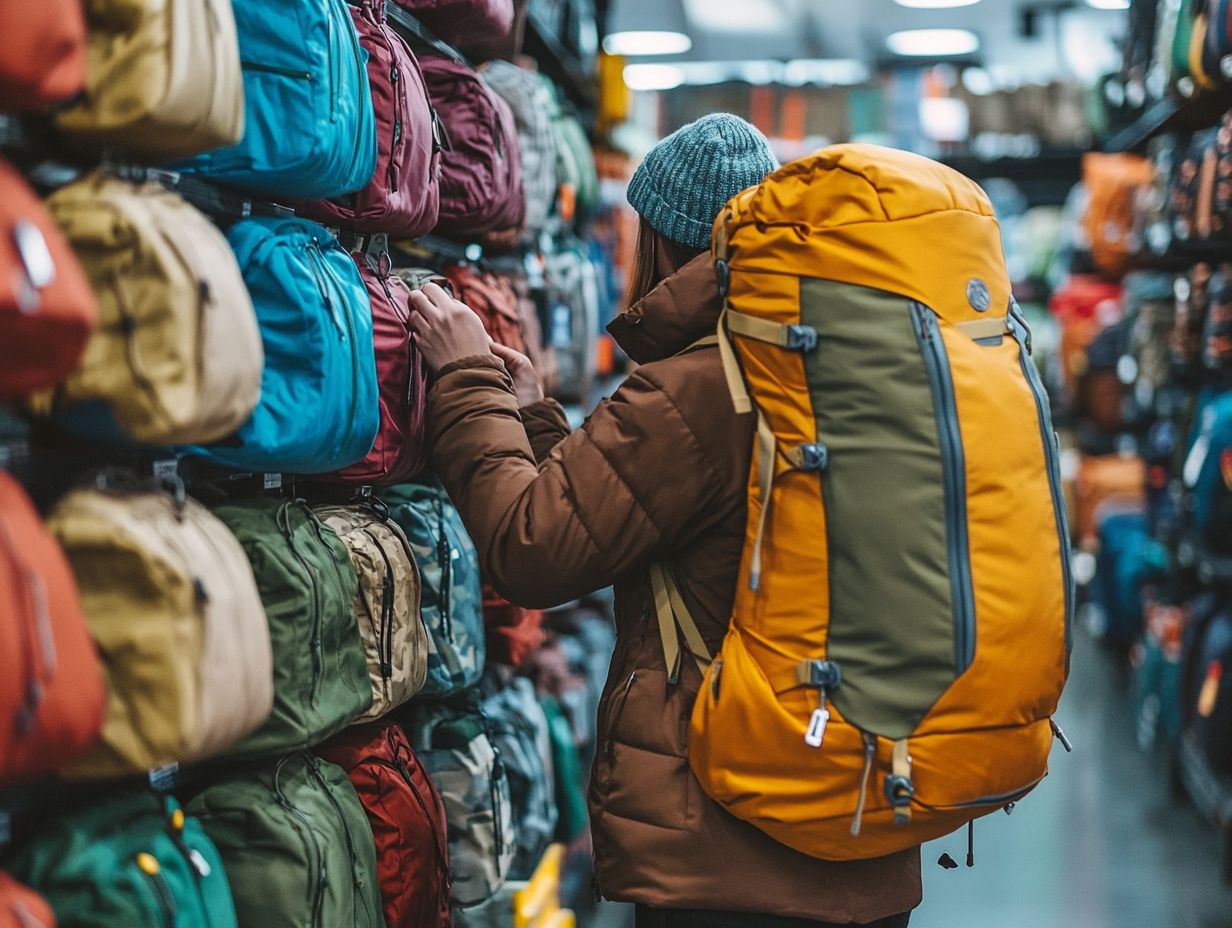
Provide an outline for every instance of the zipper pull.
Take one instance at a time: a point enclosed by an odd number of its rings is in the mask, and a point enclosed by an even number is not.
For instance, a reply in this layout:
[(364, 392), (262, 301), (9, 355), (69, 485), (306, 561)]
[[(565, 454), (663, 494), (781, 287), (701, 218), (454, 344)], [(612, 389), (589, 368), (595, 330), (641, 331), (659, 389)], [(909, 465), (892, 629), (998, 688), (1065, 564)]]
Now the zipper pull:
[(819, 688), (820, 700), (819, 708), (813, 712), (804, 737), (805, 743), (809, 746), (816, 749), (822, 747), (826, 731), (831, 715), (827, 708), (827, 691), (825, 687)]
[(1054, 736), (1061, 744), (1067, 753), (1073, 753), (1073, 747), (1064, 732), (1054, 719), (1050, 719), (1049, 722)]
[(868, 786), (876, 756), (877, 748), (876, 738), (868, 733), (863, 733), (865, 753), (857, 805), (850, 832), (853, 837), (858, 837), (861, 831), (863, 815), (866, 803)]
[(974, 868), (975, 864), (974, 843), (974, 819), (968, 823), (968, 849), (966, 861), (967, 868)]

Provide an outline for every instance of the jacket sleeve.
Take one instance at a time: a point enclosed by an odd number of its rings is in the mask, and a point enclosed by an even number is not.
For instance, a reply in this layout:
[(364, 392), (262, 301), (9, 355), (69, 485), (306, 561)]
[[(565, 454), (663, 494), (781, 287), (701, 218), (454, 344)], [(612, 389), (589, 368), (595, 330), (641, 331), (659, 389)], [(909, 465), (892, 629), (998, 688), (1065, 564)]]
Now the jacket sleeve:
[(543, 465), (551, 451), (572, 432), (565, 411), (558, 401), (551, 399), (545, 399), (523, 408), (519, 411), (527, 437), (537, 463)]
[(538, 466), (521, 421), (511, 383), (501, 363), (493, 357), (475, 357), (445, 367), (428, 398), (435, 469), (458, 508), (478, 550), (484, 570), (496, 589), (512, 602), (528, 608), (543, 608), (570, 600), (606, 586), (694, 538), (719, 518), (716, 499), (724, 483), (682, 413), (644, 369), (635, 372), (613, 397), (600, 405), (583, 427), (559, 443), (542, 467)]

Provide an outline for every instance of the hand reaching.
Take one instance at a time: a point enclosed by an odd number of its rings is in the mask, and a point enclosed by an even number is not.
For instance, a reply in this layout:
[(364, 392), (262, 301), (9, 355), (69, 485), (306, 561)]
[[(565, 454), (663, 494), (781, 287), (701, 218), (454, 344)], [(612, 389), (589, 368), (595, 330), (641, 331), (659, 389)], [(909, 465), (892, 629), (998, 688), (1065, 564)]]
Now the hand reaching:
[(417, 345), (429, 368), (435, 371), (464, 358), (490, 353), (491, 340), (478, 316), (463, 303), (453, 298), (435, 283), (429, 283), (420, 290), (411, 292), (411, 327)]
[(541, 384), (530, 360), (527, 356), (515, 350), (493, 342), (490, 351), (502, 360), (513, 382), (519, 406), (526, 407), (542, 400), (544, 396)]

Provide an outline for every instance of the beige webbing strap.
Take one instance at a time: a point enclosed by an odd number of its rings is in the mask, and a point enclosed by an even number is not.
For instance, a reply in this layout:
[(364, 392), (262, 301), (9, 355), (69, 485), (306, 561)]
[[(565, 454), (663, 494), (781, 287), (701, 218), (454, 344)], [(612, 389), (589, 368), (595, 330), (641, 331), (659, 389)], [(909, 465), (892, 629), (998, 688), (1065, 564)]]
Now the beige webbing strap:
[(712, 660), (703, 638), (685, 603), (671, 574), (658, 564), (649, 567), (649, 572), (661, 640), (670, 681), (675, 682), (679, 679), (681, 652), (677, 629), (684, 635), (685, 642), (701, 673), (705, 674)]
[(979, 340), (987, 338), (994, 338), (1011, 334), (1008, 316), (1001, 316), (956, 323), (955, 327), (973, 340)]
[(758, 591), (760, 583), (763, 543), (771, 506), (772, 492), (776, 462), (777, 439), (764, 415), (758, 411), (758, 432), (757, 436), (758, 450), (759, 501), (760, 509), (752, 554), (749, 584), (751, 590)]
[(676, 354), (679, 355), (687, 353), (697, 349), (716, 346), (720, 343), (717, 334), (712, 334), (701, 338), (695, 341), (688, 346)]
[(728, 309), (727, 314), (727, 326), (730, 331), (738, 335), (767, 343), (784, 349), (793, 347), (793, 330), (790, 326), (741, 313)]
[[(912, 766), (907, 739), (902, 739), (894, 742), (892, 760), (892, 774), (909, 783), (911, 779)], [(911, 809), (909, 804), (895, 807), (895, 819), (897, 824), (905, 824), (911, 821)]]
[(725, 309), (720, 316), (716, 333), (716, 338), (719, 348), (725, 376), (736, 414), (749, 414), (752, 410), (752, 406), (739, 364), (727, 330), (728, 317), (732, 315), (730, 310)]

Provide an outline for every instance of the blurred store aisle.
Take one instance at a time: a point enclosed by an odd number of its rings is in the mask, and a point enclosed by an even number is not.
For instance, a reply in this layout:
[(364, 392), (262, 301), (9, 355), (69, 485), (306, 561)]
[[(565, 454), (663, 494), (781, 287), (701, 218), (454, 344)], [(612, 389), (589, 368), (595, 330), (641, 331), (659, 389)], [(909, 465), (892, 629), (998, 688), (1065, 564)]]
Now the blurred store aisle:
[(1218, 843), (1214, 832), (1185, 805), (1169, 798), (1167, 760), (1142, 754), (1135, 745), (1130, 699), (1114, 668), (1084, 634), (1078, 634), (1070, 681), (1058, 719), (1075, 745), (1074, 755), (1054, 750), (1051, 777), (1009, 817), (999, 813), (976, 824), (976, 868), (942, 871), (935, 862), (945, 850), (962, 863), (966, 853), (965, 831), (925, 848), (925, 903), (912, 920), (912, 928), (1225, 928), (1232, 925), (1232, 893), (1220, 887)]

